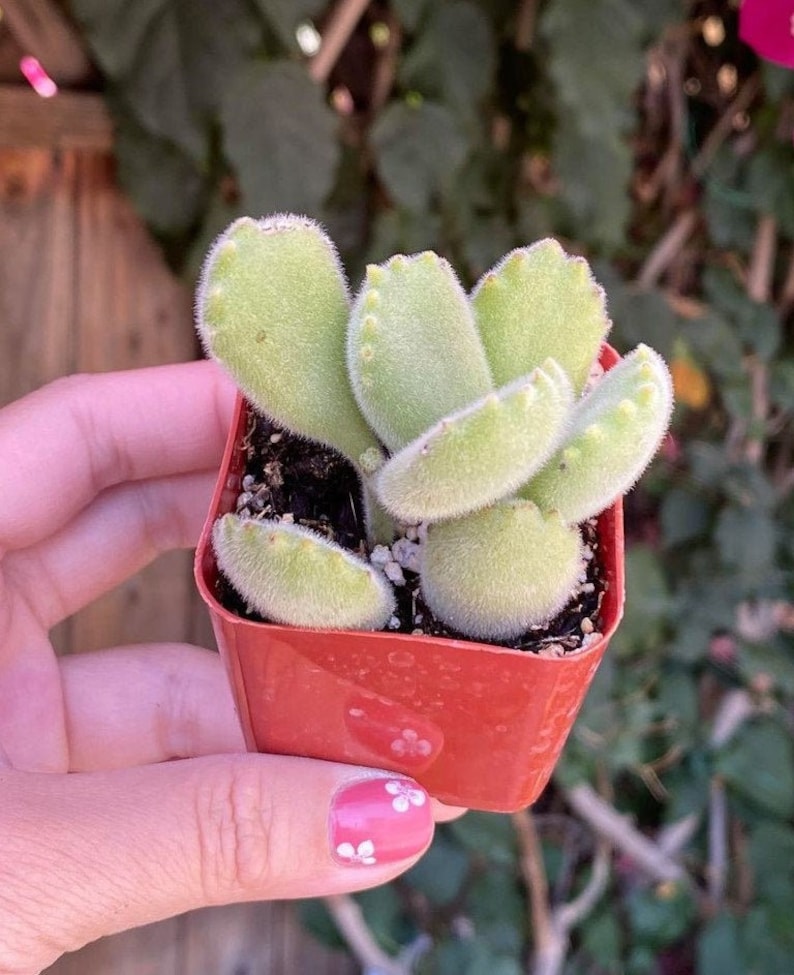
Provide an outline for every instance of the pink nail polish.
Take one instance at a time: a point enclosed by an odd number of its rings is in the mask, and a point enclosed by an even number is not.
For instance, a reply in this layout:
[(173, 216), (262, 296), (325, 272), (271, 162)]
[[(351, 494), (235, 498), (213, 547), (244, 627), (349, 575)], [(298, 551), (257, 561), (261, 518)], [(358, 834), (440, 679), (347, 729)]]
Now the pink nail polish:
[(358, 782), (344, 788), (335, 796), (330, 813), (330, 839), (333, 858), (340, 864), (362, 866), (394, 863), (411, 857), (423, 850), (429, 841), (433, 830), (432, 816), (428, 794), (413, 780), (397, 776), (377, 778)]

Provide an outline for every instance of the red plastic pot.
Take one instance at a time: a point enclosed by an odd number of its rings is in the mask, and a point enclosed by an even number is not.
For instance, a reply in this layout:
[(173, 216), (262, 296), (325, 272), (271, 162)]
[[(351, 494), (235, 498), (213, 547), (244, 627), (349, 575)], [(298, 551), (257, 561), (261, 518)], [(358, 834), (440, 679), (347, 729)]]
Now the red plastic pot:
[[(311, 630), (244, 620), (221, 606), (215, 595), (218, 572), (211, 544), (211, 527), (218, 517), (233, 509), (241, 489), (244, 461), (242, 446), (250, 408), (239, 399), (212, 504), (195, 557), (196, 583), (209, 609), (219, 649), (229, 676), (249, 750), (311, 757), (398, 771), (414, 777), (434, 796), (447, 804), (506, 813), (534, 803), (548, 782), (590, 684), (622, 615), (624, 596), (623, 504), (619, 501), (600, 516), (598, 523), (599, 553), (607, 586), (601, 608), (600, 639), (580, 651), (554, 658), (468, 641), (381, 632)], [(606, 349), (601, 360), (608, 368), (618, 359), (612, 349)]]

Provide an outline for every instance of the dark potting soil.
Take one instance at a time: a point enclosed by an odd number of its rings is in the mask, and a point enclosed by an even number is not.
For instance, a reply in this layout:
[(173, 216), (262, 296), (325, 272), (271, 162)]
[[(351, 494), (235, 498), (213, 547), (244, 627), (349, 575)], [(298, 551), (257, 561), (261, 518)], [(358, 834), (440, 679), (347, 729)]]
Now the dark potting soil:
[[(238, 514), (259, 519), (288, 520), (314, 530), (325, 537), (366, 558), (365, 525), (358, 478), (351, 465), (336, 452), (290, 434), (266, 418), (251, 414), (243, 446), (247, 455), (242, 488), (235, 510)], [(490, 640), (485, 642), (549, 656), (559, 656), (579, 649), (598, 636), (600, 629), (600, 607), (606, 585), (599, 553), (594, 521), (583, 525), (586, 559), (586, 573), (568, 605), (547, 625), (530, 629), (517, 640), (506, 641)], [(414, 633), (458, 639), (468, 639), (436, 618), (423, 600), (417, 574), (404, 568), (405, 586), (394, 585), (397, 602), (396, 618), (385, 628), (388, 632)], [(223, 575), (219, 574), (216, 596), (227, 609), (247, 619), (263, 621), (263, 617), (251, 611)]]

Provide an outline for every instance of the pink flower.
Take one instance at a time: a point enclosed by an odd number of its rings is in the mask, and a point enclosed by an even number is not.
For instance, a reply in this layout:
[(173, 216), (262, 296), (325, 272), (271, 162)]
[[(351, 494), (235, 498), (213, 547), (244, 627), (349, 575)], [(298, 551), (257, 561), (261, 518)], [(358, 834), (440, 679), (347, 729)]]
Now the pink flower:
[(794, 0), (743, 0), (739, 13), (739, 34), (741, 39), (757, 53), (760, 57), (786, 67), (794, 68)]

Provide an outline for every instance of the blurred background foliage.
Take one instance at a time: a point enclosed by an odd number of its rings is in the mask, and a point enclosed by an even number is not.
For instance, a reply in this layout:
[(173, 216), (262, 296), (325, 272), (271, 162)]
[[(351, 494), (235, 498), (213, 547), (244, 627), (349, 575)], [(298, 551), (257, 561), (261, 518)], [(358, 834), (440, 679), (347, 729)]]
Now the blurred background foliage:
[[(118, 127), (117, 155), (121, 180), (175, 267), (193, 277), (209, 241), (236, 215), (296, 210), (320, 218), (338, 242), (355, 284), (366, 262), (430, 247), (448, 256), (470, 283), (511, 247), (551, 234), (590, 259), (607, 290), (619, 349), (645, 340), (669, 357), (678, 399), (672, 434), (641, 487), (628, 498), (628, 610), (565, 751), (554, 783), (531, 813), (507, 816), (473, 813), (441, 829), (429, 855), (400, 882), (357, 898), (369, 931), (399, 971), (444, 975), (686, 975), (789, 975), (794, 968), (794, 463), (794, 360), (791, 329), (794, 291), (794, 73), (761, 61), (738, 38), (736, 3), (714, 0), (372, 0), (335, 58), (314, 57), (320, 38), (338, 29), (339, 4), (308, 0), (71, 0), (70, 7), (101, 69)], [(306, 904), (305, 921), (319, 937), (339, 942), (325, 904)]]

